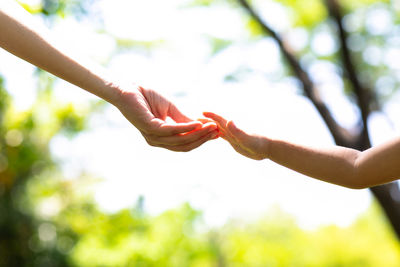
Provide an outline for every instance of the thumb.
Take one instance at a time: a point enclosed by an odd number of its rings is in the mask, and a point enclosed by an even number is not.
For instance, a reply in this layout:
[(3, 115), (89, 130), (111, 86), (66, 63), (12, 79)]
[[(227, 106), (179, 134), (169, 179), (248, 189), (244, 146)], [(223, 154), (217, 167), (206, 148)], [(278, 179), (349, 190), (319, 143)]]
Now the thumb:
[(227, 125), (228, 130), (230, 131), (232, 135), (236, 136), (238, 139), (242, 139), (247, 137), (249, 135), (242, 130), (237, 127), (235, 123), (232, 120), (228, 122)]
[(175, 122), (180, 123), (185, 123), (194, 121), (194, 120), (190, 118), (185, 115), (173, 104), (171, 104), (171, 105), (168, 112), (168, 116), (174, 120)]

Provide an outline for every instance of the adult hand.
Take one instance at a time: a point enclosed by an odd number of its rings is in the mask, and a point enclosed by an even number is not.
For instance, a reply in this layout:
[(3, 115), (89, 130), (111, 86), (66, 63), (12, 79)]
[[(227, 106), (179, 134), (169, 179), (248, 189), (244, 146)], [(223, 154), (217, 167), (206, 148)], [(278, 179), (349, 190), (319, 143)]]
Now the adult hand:
[[(149, 145), (168, 149), (174, 151), (186, 152), (194, 149), (206, 142), (210, 140), (218, 137), (218, 131), (216, 123), (205, 120), (200, 120), (196, 121), (189, 118), (179, 111), (179, 109), (170, 101), (155, 91), (134, 85), (128, 85), (128, 87), (120, 88), (121, 93), (116, 105), (123, 115), (139, 130), (146, 140)], [(167, 117), (173, 120), (167, 122)]]
[[(132, 85), (113, 84), (113, 79), (107, 79), (103, 70), (86, 62), (79, 57), (74, 57), (69, 53), (56, 46), (49, 38), (50, 34), (36, 25), (30, 14), (13, 1), (0, 0), (0, 47), (46, 71), (79, 87), (117, 106), (127, 119), (139, 129), (150, 145), (162, 147), (176, 151), (189, 151), (212, 139), (217, 135), (215, 123), (194, 121), (184, 115), (169, 101), (156, 92)], [(168, 116), (175, 122), (166, 122)]]

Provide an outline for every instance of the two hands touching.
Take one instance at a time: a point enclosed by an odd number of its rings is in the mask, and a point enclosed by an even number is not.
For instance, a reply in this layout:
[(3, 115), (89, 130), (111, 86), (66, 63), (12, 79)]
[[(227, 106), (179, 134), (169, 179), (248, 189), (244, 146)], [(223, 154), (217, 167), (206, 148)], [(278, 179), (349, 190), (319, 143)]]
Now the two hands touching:
[(265, 150), (267, 143), (267, 138), (255, 135), (250, 135), (239, 129), (232, 121), (228, 121), (219, 115), (209, 112), (202, 113), (206, 118), (194, 120), (185, 115), (170, 101), (156, 91), (133, 85), (129, 90), (125, 91), (121, 89), (120, 98), (116, 101), (115, 105), (121, 112), (141, 133), (149, 145), (163, 148), (174, 151), (186, 152), (194, 149), (200, 146), (206, 142), (221, 137), (228, 141), (236, 151), (243, 155), (253, 159), (260, 160), (266, 158)]
[(281, 165), (308, 176), (327, 182), (351, 188), (364, 188), (389, 182), (400, 178), (400, 137), (362, 152), (348, 148), (336, 146), (328, 148), (316, 148), (294, 144), (286, 141), (271, 139), (263, 136), (248, 134), (239, 128), (232, 122), (216, 114), (208, 112), (203, 114), (206, 118), (195, 120), (188, 118), (170, 101), (155, 91), (131, 84), (122, 84), (113, 83), (119, 79), (110, 79), (98, 68), (86, 63), (80, 58), (75, 58), (52, 42), (51, 34), (34, 26), (36, 21), (14, 1), (0, 0), (0, 47), (28, 62), (103, 99), (117, 107), (121, 112), (143, 135), (149, 145), (160, 147), (174, 151), (190, 151), (211, 140), (221, 137), (230, 143), (238, 153), (255, 160), (269, 159)]
[(204, 143), (218, 137), (217, 124), (208, 119), (201, 119), (195, 120), (191, 119), (185, 115), (171, 102), (156, 91), (133, 85), (129, 90), (120, 90), (120, 97), (114, 104), (121, 112), (141, 133), (149, 145), (163, 148), (175, 151), (185, 152), (190, 151), (200, 146)]
[(233, 121), (228, 121), (221, 116), (214, 113), (209, 112), (205, 112), (202, 114), (206, 117), (211, 119), (217, 123), (220, 134), (219, 136), (228, 141), (235, 151), (249, 158), (256, 160), (262, 160), (268, 158), (268, 143), (269, 139), (264, 136), (253, 134), (249, 134), (241, 129), (239, 129)]
[[(203, 115), (207, 118), (212, 120), (217, 126), (218, 135), (212, 139), (221, 137), (230, 143), (236, 152), (251, 159), (258, 160), (268, 159), (278, 164), (313, 178), (330, 183), (353, 189), (362, 189), (390, 182), (400, 178), (400, 166), (399, 162), (400, 144), (400, 138), (396, 138), (387, 142), (364, 151), (360, 151), (344, 147), (337, 146), (333, 146), (325, 148), (305, 146), (281, 140), (276, 140), (263, 136), (255, 134), (249, 134), (237, 127), (233, 121), (229, 121), (219, 115), (209, 112), (204, 112)], [(212, 122), (207, 121), (208, 124)]]

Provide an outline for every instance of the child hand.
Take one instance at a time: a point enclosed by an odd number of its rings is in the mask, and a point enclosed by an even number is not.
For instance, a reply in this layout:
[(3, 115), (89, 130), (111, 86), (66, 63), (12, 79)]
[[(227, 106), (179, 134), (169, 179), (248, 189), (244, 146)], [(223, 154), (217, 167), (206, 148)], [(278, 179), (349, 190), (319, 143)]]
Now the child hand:
[(230, 143), (233, 148), (239, 153), (245, 156), (255, 160), (261, 160), (267, 158), (268, 152), (268, 138), (261, 136), (252, 134), (248, 134), (236, 126), (233, 121), (228, 121), (222, 117), (214, 113), (209, 112), (205, 112), (202, 114), (206, 117), (211, 119), (217, 123), (219, 132), (221, 137)]

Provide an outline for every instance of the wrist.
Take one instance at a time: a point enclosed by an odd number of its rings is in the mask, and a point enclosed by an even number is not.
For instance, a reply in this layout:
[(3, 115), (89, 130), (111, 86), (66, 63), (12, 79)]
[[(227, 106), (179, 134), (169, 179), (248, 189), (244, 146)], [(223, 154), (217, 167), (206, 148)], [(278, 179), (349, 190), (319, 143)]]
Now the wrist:
[(105, 88), (106, 96), (102, 98), (118, 108), (122, 105), (124, 105), (124, 99), (126, 99), (126, 94), (131, 94), (138, 90), (138, 85), (137, 87), (134, 83), (122, 82), (117, 83), (115, 82), (106, 82), (105, 84), (106, 90)]
[(263, 152), (262, 155), (264, 159), (269, 159), (270, 157), (271, 149), (272, 141), (273, 143), (272, 139), (268, 138), (263, 136), (262, 138), (261, 147)]
[(111, 104), (115, 106), (117, 106), (120, 101), (122, 97), (121, 96), (122, 92), (121, 87), (117, 84), (113, 82), (104, 81), (104, 90), (101, 91), (104, 92), (100, 97)]

